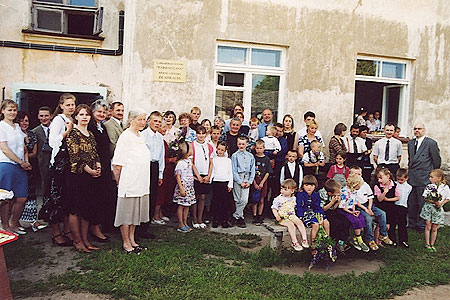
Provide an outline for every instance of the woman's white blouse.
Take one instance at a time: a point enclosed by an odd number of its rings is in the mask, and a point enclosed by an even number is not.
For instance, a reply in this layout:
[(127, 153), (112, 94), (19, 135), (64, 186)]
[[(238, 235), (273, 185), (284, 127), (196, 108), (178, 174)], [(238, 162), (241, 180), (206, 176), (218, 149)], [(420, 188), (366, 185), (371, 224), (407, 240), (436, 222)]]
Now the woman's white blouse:
[(150, 152), (146, 146), (145, 139), (142, 135), (138, 136), (132, 133), (131, 129), (126, 129), (120, 136), (117, 142), (114, 154), (112, 161), (112, 165), (122, 166), (122, 168), (118, 188), (118, 197), (141, 197), (150, 193)]
[(66, 125), (65, 123), (71, 121), (63, 114), (58, 114), (52, 121), (49, 128), (49, 145), (52, 149), (51, 157), (50, 160), (50, 164), (53, 165), (54, 161), (54, 160), (60, 149), (60, 147), (62, 143), (63, 138), (63, 134), (66, 130)]
[[(0, 121), (0, 142), (6, 142), (9, 149), (17, 156), (22, 160), (24, 160), (24, 145), (25, 133), (23, 133), (18, 124), (14, 123), (14, 128), (4, 121)], [(11, 160), (0, 150), (0, 162), (6, 162), (10, 163), (17, 164), (17, 163)]]

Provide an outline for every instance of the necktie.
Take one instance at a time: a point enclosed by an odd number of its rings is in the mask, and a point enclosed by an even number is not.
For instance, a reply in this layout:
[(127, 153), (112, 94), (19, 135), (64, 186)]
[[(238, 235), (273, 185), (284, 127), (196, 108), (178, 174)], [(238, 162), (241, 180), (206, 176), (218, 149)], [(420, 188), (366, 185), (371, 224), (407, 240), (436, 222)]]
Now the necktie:
[(353, 153), (357, 154), (358, 152), (357, 143), (356, 142), (356, 138), (353, 138), (353, 146), (354, 150), (353, 148), (354, 152)]
[(415, 138), (414, 147), (414, 155), (415, 155), (418, 149), (417, 148), (418, 144), (418, 140), (416, 139)]
[(387, 140), (385, 150), (385, 162), (386, 164), (389, 160), (389, 153), (390, 147), (389, 143), (390, 145), (390, 140)]
[(120, 122), (120, 126), (123, 130), (123, 122)]

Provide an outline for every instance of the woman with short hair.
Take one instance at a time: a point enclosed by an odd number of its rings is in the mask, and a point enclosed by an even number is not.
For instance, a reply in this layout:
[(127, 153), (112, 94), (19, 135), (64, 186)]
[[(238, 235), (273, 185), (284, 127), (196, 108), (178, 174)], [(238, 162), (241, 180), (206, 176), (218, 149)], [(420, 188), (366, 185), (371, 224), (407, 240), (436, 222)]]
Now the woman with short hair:
[(342, 139), (345, 135), (347, 130), (347, 126), (343, 123), (339, 123), (335, 126), (334, 131), (334, 135), (330, 140), (329, 144), (330, 164), (335, 164), (336, 162), (336, 155), (339, 153), (343, 152), (347, 152), (347, 151), (346, 147)]

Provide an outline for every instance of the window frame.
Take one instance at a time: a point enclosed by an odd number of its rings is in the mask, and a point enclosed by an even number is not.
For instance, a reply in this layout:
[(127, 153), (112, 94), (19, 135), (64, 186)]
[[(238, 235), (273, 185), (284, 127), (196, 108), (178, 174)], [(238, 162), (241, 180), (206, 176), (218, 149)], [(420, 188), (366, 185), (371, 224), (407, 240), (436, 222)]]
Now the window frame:
[[(243, 96), (244, 116), (246, 120), (250, 120), (251, 114), (252, 88), (252, 81), (253, 75), (263, 75), (278, 76), (280, 77), (278, 94), (277, 121), (282, 120), (282, 116), (284, 115), (284, 89), (286, 77), (286, 55), (287, 51), (286, 47), (278, 46), (238, 42), (217, 41), (215, 51), (214, 84), (214, 100), (212, 104), (213, 110), (215, 115), (215, 106), (217, 90), (238, 91), (243, 91)], [(267, 66), (251, 65), (251, 61), (252, 49), (259, 49), (280, 51), (280, 67), (271, 67)], [(218, 62), (219, 50), (219, 46), (243, 48), (247, 49), (246, 64), (220, 63)], [(239, 73), (244, 73), (244, 87), (238, 87), (222, 86), (218, 84), (218, 73), (222, 72)]]
[[(58, 3), (48, 2), (41, 0), (31, 0), (31, 31), (38, 33), (50, 33), (68, 36), (98, 37), (102, 33), (103, 13), (103, 7), (99, 7), (98, 0), (95, 0), (94, 6), (86, 6), (72, 5), (68, 4), (70, 0), (63, 0), (63, 3)], [(93, 19), (93, 23), (92, 34), (85, 35), (75, 34), (68, 34), (68, 15), (73, 12), (80, 14), (92, 15)], [(42, 28), (38, 28), (38, 10), (57, 11), (61, 11), (61, 29), (60, 31)]]
[[(399, 104), (398, 120), (397, 124), (403, 131), (404, 136), (406, 131), (405, 129), (408, 128), (408, 124), (410, 104), (411, 78), (412, 68), (412, 60), (410, 59), (391, 58), (358, 54), (355, 61), (355, 81), (364, 81), (384, 83), (401, 86)], [(356, 75), (357, 60), (371, 60), (376, 62), (380, 62), (381, 67), (379, 71), (379, 76)], [(382, 77), (382, 66), (383, 62), (406, 64), (404, 72), (405, 74), (404, 79), (386, 77)], [(382, 108), (380, 109), (382, 114), (381, 125), (383, 128), (386, 123), (386, 102), (385, 95), (383, 92)]]

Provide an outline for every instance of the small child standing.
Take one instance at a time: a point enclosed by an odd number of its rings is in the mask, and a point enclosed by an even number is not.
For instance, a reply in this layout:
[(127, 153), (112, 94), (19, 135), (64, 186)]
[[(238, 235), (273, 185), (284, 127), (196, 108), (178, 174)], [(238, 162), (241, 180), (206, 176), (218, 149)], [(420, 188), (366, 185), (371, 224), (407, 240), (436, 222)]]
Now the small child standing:
[(357, 192), (364, 182), (360, 176), (356, 175), (350, 175), (347, 180), (345, 187), (341, 189), (340, 202), (339, 207), (340, 211), (347, 219), (350, 223), (355, 235), (350, 242), (353, 247), (358, 250), (368, 249), (367, 245), (363, 241), (361, 234), (361, 230), (366, 227), (366, 223), (364, 218), (360, 211), (356, 210), (356, 200)]
[(199, 124), (196, 128), (196, 132), (197, 140), (192, 143), (193, 163), (200, 175), (197, 180), (194, 181), (194, 187), (197, 198), (197, 203), (192, 205), (193, 227), (197, 229), (204, 229), (208, 226), (203, 221), (203, 211), (204, 213), (206, 195), (210, 193), (210, 181), (212, 170), (212, 164), (213, 146), (205, 141), (206, 135), (207, 133), (205, 127)]
[(323, 219), (323, 226), (325, 230), (328, 235), (330, 234), (329, 228), (329, 223), (321, 206), (320, 205), (321, 200), (319, 194), (315, 190), (318, 184), (317, 180), (314, 176), (310, 175), (306, 175), (303, 180), (303, 190), (297, 194), (296, 199), (296, 214), (303, 222), (306, 227), (312, 228), (311, 233), (311, 238), (312, 244), (316, 237), (320, 225), (318, 220), (315, 214), (320, 214)]
[(336, 180), (341, 186), (345, 186), (346, 184), (346, 179), (348, 178), (350, 170), (345, 164), (346, 158), (346, 153), (344, 152), (339, 152), (336, 156), (336, 164), (331, 166), (327, 174), (327, 178)]
[(217, 228), (220, 223), (223, 228), (231, 227), (228, 221), (230, 216), (231, 206), (231, 197), (230, 193), (233, 187), (233, 176), (231, 159), (225, 156), (227, 148), (227, 144), (223, 141), (218, 143), (216, 151), (217, 156), (213, 157), (212, 186), (212, 193), (211, 208), (213, 219), (212, 227)]
[(200, 178), (200, 175), (189, 157), (192, 155), (192, 147), (190, 147), (188, 143), (182, 142), (179, 146), (179, 151), (177, 155), (177, 163), (175, 170), (176, 180), (177, 184), (174, 191), (173, 201), (178, 205), (177, 213), (178, 221), (178, 232), (186, 233), (192, 230), (187, 223), (187, 219), (190, 206), (196, 203), (194, 184), (194, 173), (197, 178)]
[(284, 181), (286, 179), (293, 179), (297, 185), (297, 187), (300, 187), (303, 180), (303, 171), (301, 165), (297, 162), (298, 155), (296, 150), (289, 150), (287, 153), (286, 157), (287, 159), (285, 163), (282, 167), (280, 173), (280, 183)]
[[(281, 184), (281, 194), (275, 198), (271, 207), (273, 213), (276, 219), (280, 225), (287, 227), (292, 242), (292, 246), (297, 252), (309, 247), (307, 240), (306, 230), (302, 221), (296, 216), (295, 211), (295, 207), (296, 203), (295, 198), (293, 195), (297, 188), (296, 182), (292, 179), (285, 179)], [(302, 239), (302, 245), (298, 242), (296, 234), (296, 227), (299, 231)]]
[(267, 195), (268, 186), (267, 181), (270, 175), (273, 171), (272, 166), (268, 157), (264, 155), (264, 149), (265, 144), (263, 140), (260, 139), (255, 142), (255, 178), (252, 185), (252, 190), (251, 194), (252, 202), (253, 224), (257, 225), (261, 225), (264, 220), (263, 214), (264, 206), (264, 200)]
[(433, 169), (430, 173), (429, 179), (431, 183), (426, 188), (423, 194), (425, 201), (426, 201), (419, 216), (425, 220), (426, 226), (424, 233), (425, 237), (425, 247), (427, 252), (435, 252), (437, 251), (434, 245), (437, 237), (437, 232), (438, 226), (444, 224), (444, 213), (443, 206), (450, 201), (450, 190), (448, 185), (446, 185), (444, 172), (440, 169)]
[(250, 129), (248, 134), (250, 146), (251, 146), (255, 143), (259, 136), (258, 132), (258, 128), (259, 121), (256, 117), (252, 117), (250, 120)]
[(279, 141), (275, 136), (277, 133), (277, 129), (273, 126), (267, 126), (266, 134), (267, 135), (261, 138), (264, 141), (265, 145), (265, 149), (264, 154), (271, 159), (271, 160), (275, 158), (275, 157), (281, 149), (281, 145)]
[(237, 139), (237, 144), (238, 150), (231, 156), (233, 176), (234, 183), (233, 186), (233, 196), (235, 203), (236, 209), (231, 220), (231, 225), (237, 225), (238, 227), (245, 228), (246, 224), (244, 218), (244, 209), (248, 202), (249, 193), (249, 189), (255, 177), (255, 161), (254, 157), (250, 152), (246, 151), (248, 144), (248, 137), (244, 136), (239, 136)]
[[(393, 222), (395, 215), (395, 205), (394, 203), (400, 199), (400, 193), (395, 182), (391, 173), (388, 168), (381, 168), (377, 170), (377, 175), (378, 181), (374, 188), (374, 194), (377, 198), (376, 206), (383, 210), (386, 214), (386, 218), (387, 228), (389, 235), (396, 233), (391, 231), (390, 226)], [(375, 238), (377, 238), (377, 233), (375, 233)], [(391, 245), (394, 245), (393, 241)]]
[(407, 221), (407, 215), (408, 211), (407, 206), (408, 197), (412, 190), (412, 186), (407, 183), (408, 177), (408, 173), (407, 169), (399, 168), (396, 173), (397, 183), (396, 181), (397, 187), (400, 193), (400, 199), (395, 202), (394, 215), (393, 222), (391, 226), (389, 234), (393, 242), (397, 242), (395, 229), (398, 227), (398, 245), (405, 248), (409, 248), (408, 242)]

